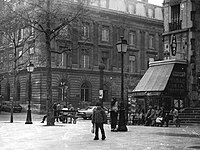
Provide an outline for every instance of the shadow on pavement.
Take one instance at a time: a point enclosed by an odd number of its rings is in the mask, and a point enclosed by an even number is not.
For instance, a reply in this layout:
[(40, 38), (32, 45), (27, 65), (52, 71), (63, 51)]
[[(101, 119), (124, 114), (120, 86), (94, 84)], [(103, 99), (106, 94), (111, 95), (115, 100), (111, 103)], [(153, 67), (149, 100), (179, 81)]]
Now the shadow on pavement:
[(200, 146), (191, 146), (189, 147), (186, 148), (199, 149), (200, 149)]
[(157, 132), (159, 133), (154, 133), (156, 134), (166, 136), (174, 136), (187, 137), (196, 138), (200, 138), (200, 135), (198, 134), (186, 134), (172, 133), (167, 133)]

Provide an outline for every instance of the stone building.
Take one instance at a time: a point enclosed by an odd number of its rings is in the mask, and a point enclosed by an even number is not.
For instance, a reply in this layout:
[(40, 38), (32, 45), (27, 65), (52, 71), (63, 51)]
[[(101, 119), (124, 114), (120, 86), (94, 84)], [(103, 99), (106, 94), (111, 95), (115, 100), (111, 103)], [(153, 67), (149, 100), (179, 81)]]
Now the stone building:
[[(163, 20), (162, 7), (150, 4), (149, 4), (147, 0), (143, 1), (135, 0), (98, 0), (94, 1), (88, 1), (87, 5), (89, 6), (91, 15), (89, 20), (86, 19), (81, 29), (81, 37), (70, 35), (66, 28), (61, 31), (59, 36), (53, 41), (54, 51), (60, 52), (58, 51), (66, 50), (64, 54), (52, 53), (52, 92), (54, 101), (64, 103), (71, 103), (76, 107), (83, 107), (83, 105), (88, 105), (93, 104), (99, 99), (100, 77), (99, 66), (101, 62), (105, 65), (103, 80), (104, 98), (104, 105), (109, 107), (110, 100), (113, 96), (120, 100), (120, 76), (121, 65), (120, 56), (117, 51), (116, 44), (120, 39), (120, 36), (124, 36), (128, 43), (129, 44), (127, 52), (124, 56), (124, 79), (125, 93), (124, 97), (126, 97), (128, 90), (133, 89), (148, 67), (149, 60), (150, 61), (163, 59), (163, 44), (162, 40), (163, 26)], [(46, 101), (46, 69), (42, 57), (42, 40), (36, 40), (34, 46), (30, 48), (30, 52), (29, 55), (25, 55), (18, 63), (22, 62), (29, 57), (36, 68), (32, 74), (32, 95), (31, 108), (36, 109), (41, 111), (45, 109)], [(0, 74), (4, 76), (3, 80), (1, 82), (1, 94), (5, 96), (5, 100), (10, 100), (13, 95), (13, 84), (12, 67), (13, 49), (7, 50), (0, 46)], [(28, 75), (25, 66), (18, 69), (17, 80), (17, 97), (15, 101), (19, 102), (25, 109), (27, 104)], [(16, 53), (19, 54), (20, 50)]]
[(142, 78), (137, 86), (134, 90), (134, 96), (143, 101), (143, 103), (154, 105), (164, 105), (165, 108), (170, 109), (173, 105), (179, 109), (187, 107), (195, 107), (199, 106), (200, 99), (199, 95), (200, 83), (200, 75), (199, 71), (200, 67), (200, 52), (199, 48), (200, 32), (199, 33), (200, 27), (200, 0), (165, 0), (163, 4), (164, 20), (163, 44), (164, 46), (164, 60), (150, 63), (150, 67)]
[[(188, 91), (187, 97), (187, 101), (186, 106), (190, 105), (193, 106), (198, 106), (200, 98), (199, 95), (199, 87), (200, 57), (200, 52), (199, 48), (200, 32), (199, 33), (200, 27), (200, 1), (196, 0), (165, 0), (164, 3), (164, 34), (163, 32), (165, 54), (168, 55), (166, 59), (173, 59), (186, 60), (187, 64), (187, 93)], [(173, 46), (173, 41), (176, 41), (175, 46), (175, 53), (173, 54), (172, 48)]]

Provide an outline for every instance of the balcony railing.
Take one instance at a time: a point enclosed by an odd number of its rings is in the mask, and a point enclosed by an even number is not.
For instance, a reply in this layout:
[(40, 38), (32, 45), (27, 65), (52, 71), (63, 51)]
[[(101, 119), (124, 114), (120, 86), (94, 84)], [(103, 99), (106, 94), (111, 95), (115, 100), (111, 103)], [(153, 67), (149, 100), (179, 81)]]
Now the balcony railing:
[(180, 21), (174, 21), (176, 22), (169, 23), (169, 31), (173, 31), (182, 29), (182, 20), (178, 20)]

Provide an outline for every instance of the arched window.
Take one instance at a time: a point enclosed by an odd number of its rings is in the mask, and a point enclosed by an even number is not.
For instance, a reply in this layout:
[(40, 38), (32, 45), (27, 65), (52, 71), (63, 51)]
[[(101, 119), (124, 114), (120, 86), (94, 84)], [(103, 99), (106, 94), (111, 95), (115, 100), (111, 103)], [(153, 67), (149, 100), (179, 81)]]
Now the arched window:
[(86, 82), (82, 84), (81, 87), (81, 100), (85, 102), (89, 102), (90, 100), (90, 85)]

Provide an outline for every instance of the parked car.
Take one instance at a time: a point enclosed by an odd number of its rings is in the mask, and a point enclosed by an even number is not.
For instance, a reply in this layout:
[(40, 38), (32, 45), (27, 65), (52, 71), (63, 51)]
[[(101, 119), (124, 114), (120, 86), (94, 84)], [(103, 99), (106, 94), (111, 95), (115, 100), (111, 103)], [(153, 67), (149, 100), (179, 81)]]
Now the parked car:
[[(92, 118), (93, 110), (97, 107), (95, 106), (89, 106), (83, 109), (79, 109), (77, 115), (82, 117), (84, 119), (91, 119)], [(109, 111), (105, 106), (104, 108), (105, 112), (108, 118), (109, 114)]]
[[(6, 112), (10, 112), (11, 110), (12, 103), (10, 102), (2, 102), (1, 110)], [(21, 112), (22, 110), (22, 106), (16, 103), (14, 103), (13, 108), (13, 112)]]

